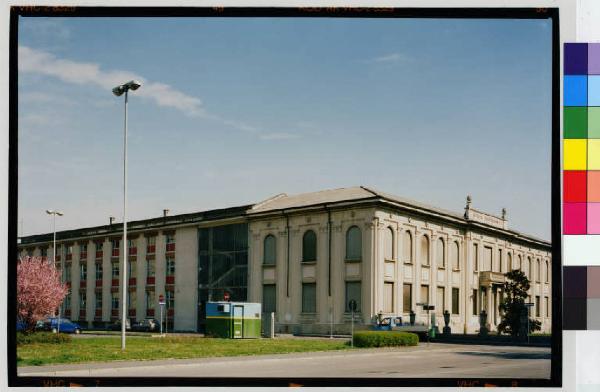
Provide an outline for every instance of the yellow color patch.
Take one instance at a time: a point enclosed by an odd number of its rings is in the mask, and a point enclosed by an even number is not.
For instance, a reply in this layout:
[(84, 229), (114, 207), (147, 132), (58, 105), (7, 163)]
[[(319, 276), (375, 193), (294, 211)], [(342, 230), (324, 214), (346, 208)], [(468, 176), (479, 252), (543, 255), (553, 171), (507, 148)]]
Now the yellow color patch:
[[(563, 142), (563, 153), (564, 165), (563, 170), (587, 170), (587, 139), (565, 139)], [(600, 163), (600, 156), (597, 157)]]
[(588, 152), (587, 150), (588, 158), (588, 170), (600, 170), (600, 139), (589, 139), (588, 142)]

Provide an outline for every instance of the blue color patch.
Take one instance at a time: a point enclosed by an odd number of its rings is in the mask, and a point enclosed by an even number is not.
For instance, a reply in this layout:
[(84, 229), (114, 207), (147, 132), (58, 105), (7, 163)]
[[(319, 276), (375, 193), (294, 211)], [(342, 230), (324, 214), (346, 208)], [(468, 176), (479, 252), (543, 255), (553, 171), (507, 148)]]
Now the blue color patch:
[(564, 106), (587, 106), (588, 101), (587, 96), (587, 76), (583, 75), (564, 75)]
[(593, 75), (588, 77), (588, 106), (600, 106), (600, 75)]

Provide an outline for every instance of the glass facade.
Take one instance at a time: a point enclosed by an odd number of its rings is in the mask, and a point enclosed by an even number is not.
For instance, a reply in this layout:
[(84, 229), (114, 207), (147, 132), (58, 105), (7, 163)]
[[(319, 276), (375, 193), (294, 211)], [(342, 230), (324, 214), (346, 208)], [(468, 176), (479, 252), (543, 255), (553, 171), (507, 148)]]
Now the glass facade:
[(229, 293), (230, 301), (247, 301), (248, 263), (248, 227), (247, 223), (242, 223), (199, 229), (198, 297), (198, 331), (203, 332), (206, 319), (206, 311), (205, 304), (209, 301), (220, 301), (224, 299), (225, 292)]

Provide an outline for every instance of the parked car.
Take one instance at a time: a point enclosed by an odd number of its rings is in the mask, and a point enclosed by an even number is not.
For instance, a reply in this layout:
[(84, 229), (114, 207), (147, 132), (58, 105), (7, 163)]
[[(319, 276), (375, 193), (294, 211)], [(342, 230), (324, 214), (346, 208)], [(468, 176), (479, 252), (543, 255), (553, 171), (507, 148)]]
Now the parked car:
[(43, 322), (43, 328), (41, 329), (55, 333), (57, 333), (60, 328), (60, 333), (71, 333), (80, 334), (82, 329), (80, 325), (74, 322), (69, 319), (64, 318), (60, 318), (60, 327), (58, 321), (59, 319), (55, 317), (47, 319)]
[[(109, 325), (107, 329), (112, 330), (121, 330), (121, 320), (118, 320), (114, 323)], [(131, 326), (130, 321), (129, 319), (126, 319), (126, 330), (131, 330)]]
[(159, 329), (159, 324), (157, 320), (153, 318), (146, 318), (134, 324), (132, 328), (133, 331), (143, 331), (147, 332), (156, 331)]

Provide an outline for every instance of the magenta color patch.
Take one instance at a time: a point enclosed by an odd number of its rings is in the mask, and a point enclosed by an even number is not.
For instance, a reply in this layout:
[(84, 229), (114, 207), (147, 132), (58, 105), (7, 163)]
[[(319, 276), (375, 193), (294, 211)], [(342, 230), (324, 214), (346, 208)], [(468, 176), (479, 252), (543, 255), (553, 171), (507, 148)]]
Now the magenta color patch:
[(588, 203), (587, 210), (587, 216), (588, 234), (600, 234), (600, 203)]
[(587, 234), (586, 213), (586, 203), (564, 203), (563, 210), (563, 232), (565, 235), (580, 234)]
[(589, 43), (588, 46), (588, 74), (592, 74), (599, 75), (600, 73), (600, 43)]

